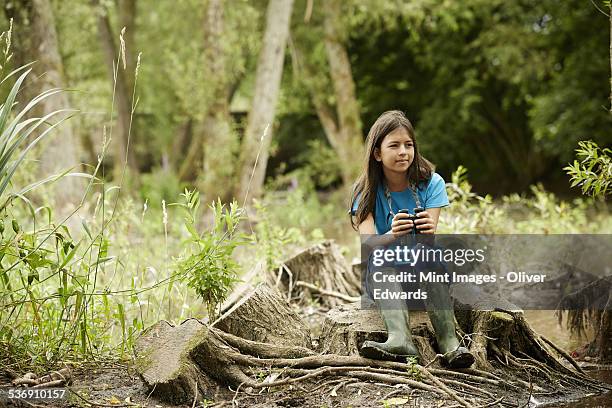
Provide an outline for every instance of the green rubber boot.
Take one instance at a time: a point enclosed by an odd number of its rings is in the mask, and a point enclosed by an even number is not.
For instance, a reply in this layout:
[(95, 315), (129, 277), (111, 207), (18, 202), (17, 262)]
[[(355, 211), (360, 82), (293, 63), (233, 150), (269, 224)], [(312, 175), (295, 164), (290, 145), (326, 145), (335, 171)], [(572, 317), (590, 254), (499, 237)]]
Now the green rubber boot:
[(380, 308), (380, 311), (384, 321), (388, 334), (387, 340), (383, 343), (372, 341), (365, 341), (360, 350), (360, 354), (365, 357), (374, 359), (406, 362), (406, 358), (419, 357), (418, 351), (414, 344), (410, 330), (410, 324), (408, 310), (388, 310)]
[(439, 283), (438, 282), (427, 286), (428, 298), (426, 304), (430, 320), (434, 329), (440, 353), (444, 355), (444, 360), (449, 367), (454, 368), (466, 368), (471, 366), (474, 362), (474, 357), (466, 347), (461, 346), (456, 336), (456, 332), (455, 319), (448, 288), (445, 284)]
[[(375, 303), (383, 319), (388, 335), (387, 340), (383, 343), (372, 341), (365, 341), (360, 349), (360, 354), (365, 357), (374, 359), (406, 362), (406, 358), (411, 357), (419, 357), (419, 353), (413, 342), (410, 327), (410, 319), (408, 309), (405, 300), (377, 300)], [(398, 283), (392, 282), (387, 282), (383, 285), (378, 285), (378, 287), (384, 287), (399, 293), (401, 287)]]

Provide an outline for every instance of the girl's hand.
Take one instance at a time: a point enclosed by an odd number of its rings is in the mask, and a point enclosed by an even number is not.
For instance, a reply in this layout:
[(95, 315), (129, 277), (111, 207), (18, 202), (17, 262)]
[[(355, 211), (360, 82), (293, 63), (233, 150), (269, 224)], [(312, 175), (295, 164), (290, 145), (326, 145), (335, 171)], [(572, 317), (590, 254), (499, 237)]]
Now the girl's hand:
[(413, 222), (410, 218), (410, 215), (405, 213), (399, 213), (394, 216), (392, 223), (391, 230), (390, 232), (397, 237), (409, 234), (412, 230), (413, 226)]
[(436, 223), (430, 214), (426, 210), (417, 214), (418, 218), (415, 222), (417, 230), (421, 233), (426, 234), (434, 234), (436, 227)]

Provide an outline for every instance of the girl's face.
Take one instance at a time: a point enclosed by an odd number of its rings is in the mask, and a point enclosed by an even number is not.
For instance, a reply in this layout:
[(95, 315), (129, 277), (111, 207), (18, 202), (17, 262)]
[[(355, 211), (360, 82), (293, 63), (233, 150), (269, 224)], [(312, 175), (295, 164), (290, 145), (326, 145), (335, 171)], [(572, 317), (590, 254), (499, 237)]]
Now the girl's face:
[(406, 173), (414, 158), (414, 144), (412, 139), (405, 128), (400, 127), (395, 130), (384, 137), (379, 148), (375, 148), (374, 153), (375, 160), (381, 163), (384, 170), (393, 172)]

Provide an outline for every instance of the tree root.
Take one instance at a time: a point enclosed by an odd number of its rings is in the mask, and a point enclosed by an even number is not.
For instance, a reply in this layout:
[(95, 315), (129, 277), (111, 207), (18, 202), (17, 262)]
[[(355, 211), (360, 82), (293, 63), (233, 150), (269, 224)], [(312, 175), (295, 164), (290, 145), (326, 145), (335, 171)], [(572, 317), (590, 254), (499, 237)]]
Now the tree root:
[[(438, 394), (443, 394), (458, 402), (465, 407), (473, 406), (444, 384), (445, 380), (449, 384), (460, 386), (475, 392), (483, 392), (475, 387), (452, 380), (446, 380), (438, 377), (450, 376), (479, 383), (485, 383), (498, 386), (504, 384), (520, 390), (520, 387), (507, 383), (502, 380), (494, 380), (486, 377), (477, 372), (469, 373), (464, 373), (447, 370), (426, 368), (420, 365), (367, 359), (362, 357), (354, 356), (320, 355), (294, 359), (262, 359), (250, 356), (240, 355), (235, 355), (234, 361), (240, 365), (267, 367), (291, 367), (285, 372), (304, 374), (299, 380), (304, 380), (316, 376), (351, 372), (352, 377), (366, 379), (370, 379), (397, 384), (406, 384), (419, 389), (430, 391), (434, 388)], [(432, 385), (423, 387), (424, 383), (406, 378), (408, 372), (422, 373)], [(281, 383), (262, 383), (259, 388), (290, 383), (283, 379)], [(324, 368), (310, 373), (300, 369), (316, 368), (324, 366)], [(335, 366), (337, 370), (332, 369)]]
[(69, 384), (71, 379), (71, 372), (69, 368), (64, 368), (59, 370), (50, 372), (50, 373), (40, 377), (38, 377), (33, 373), (27, 373), (19, 378), (15, 378), (12, 382), (12, 386), (22, 386), (36, 388), (56, 387)]
[(314, 292), (324, 296), (329, 296), (341, 299), (347, 302), (356, 302), (360, 300), (360, 297), (353, 296), (349, 296), (342, 293), (336, 292), (337, 291), (326, 290), (310, 283), (302, 281), (298, 281), (293, 285), (296, 287), (304, 287)]
[(248, 354), (265, 358), (273, 358), (277, 357), (286, 358), (298, 358), (316, 355), (316, 354), (313, 350), (302, 347), (291, 347), (283, 346), (267, 343), (262, 343), (241, 338), (217, 329), (211, 328), (211, 333), (218, 336), (232, 346)]
[(568, 361), (577, 371), (586, 376), (587, 375), (583, 370), (577, 363), (570, 355), (544, 336), (540, 336), (542, 340), (546, 343), (556, 351)]

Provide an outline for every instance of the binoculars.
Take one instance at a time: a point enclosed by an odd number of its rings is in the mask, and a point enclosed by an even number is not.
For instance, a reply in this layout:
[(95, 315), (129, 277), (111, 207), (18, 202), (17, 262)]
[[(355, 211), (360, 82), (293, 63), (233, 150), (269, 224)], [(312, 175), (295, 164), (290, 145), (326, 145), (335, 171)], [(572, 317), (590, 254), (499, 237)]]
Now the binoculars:
[[(414, 214), (411, 214), (409, 210), (407, 209), (402, 209), (397, 212), (399, 213), (403, 213), (408, 214), (413, 223), (418, 219), (421, 218), (416, 215), (419, 213), (425, 211), (425, 209), (421, 207), (416, 207), (414, 210)], [(420, 234), (421, 232), (416, 228), (416, 224), (415, 223), (412, 230), (412, 234)]]

